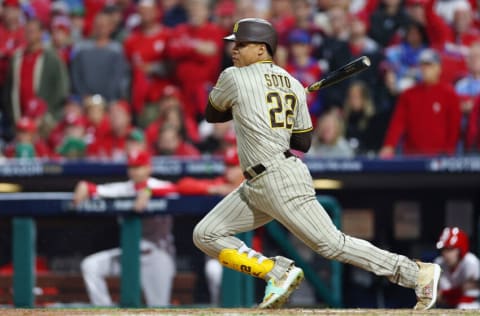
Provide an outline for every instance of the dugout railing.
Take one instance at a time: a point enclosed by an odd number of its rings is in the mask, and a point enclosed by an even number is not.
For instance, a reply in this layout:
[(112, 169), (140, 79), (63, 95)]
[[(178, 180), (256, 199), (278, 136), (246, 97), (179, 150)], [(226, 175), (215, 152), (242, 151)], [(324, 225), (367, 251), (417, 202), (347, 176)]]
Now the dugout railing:
[[(130, 211), (133, 201), (128, 199), (114, 200), (97, 200), (85, 203), (77, 209), (71, 207), (72, 193), (22, 193), (0, 194), (0, 202), (1, 216), (13, 216), (12, 225), (12, 254), (14, 270), (13, 281), (13, 302), (16, 307), (35, 307), (35, 301), (34, 293), (35, 281), (34, 259), (36, 252), (36, 229), (35, 218), (43, 216), (88, 213), (123, 215), (123, 219), (120, 223), (120, 243), (122, 250), (121, 264), (123, 268), (120, 279), (120, 307), (141, 307), (140, 277), (139, 272), (140, 262), (139, 242), (141, 235), (141, 216)], [(266, 226), (268, 232), (285, 254), (293, 259), (304, 269), (306, 277), (314, 287), (318, 295), (328, 305), (332, 307), (341, 307), (341, 286), (342, 280), (341, 263), (331, 261), (332, 268), (330, 285), (325, 285), (315, 272), (302, 258), (288, 240), (284, 229), (275, 221)], [(253, 283), (253, 278), (228, 269), (224, 269), (221, 305), (225, 307), (252, 307), (255, 303), (255, 293)], [(209, 211), (219, 201), (221, 197), (202, 196), (177, 197), (154, 199), (149, 203), (146, 215), (156, 212), (176, 214), (203, 214)], [(340, 227), (341, 209), (335, 198), (320, 195), (318, 199), (331, 215), (336, 225)], [(246, 233), (239, 236), (249, 244), (251, 237), (251, 233)]]

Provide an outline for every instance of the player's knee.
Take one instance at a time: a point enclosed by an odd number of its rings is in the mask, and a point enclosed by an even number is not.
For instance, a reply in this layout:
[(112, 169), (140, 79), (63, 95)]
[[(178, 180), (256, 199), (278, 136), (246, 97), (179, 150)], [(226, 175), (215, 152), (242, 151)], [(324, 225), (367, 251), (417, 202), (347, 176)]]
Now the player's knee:
[(345, 237), (344, 234), (337, 230), (336, 238), (323, 239), (319, 241), (315, 244), (314, 251), (321, 255), (327, 259), (335, 259), (344, 252)]
[(202, 221), (195, 226), (195, 227), (193, 231), (193, 235), (192, 235), (195, 246), (201, 250), (204, 250), (205, 246), (207, 242), (206, 232), (202, 224)]
[(81, 268), (82, 274), (89, 274), (87, 275), (93, 274), (96, 270), (97, 263), (96, 265), (95, 261), (96, 260), (93, 260), (91, 256), (88, 256), (81, 261)]

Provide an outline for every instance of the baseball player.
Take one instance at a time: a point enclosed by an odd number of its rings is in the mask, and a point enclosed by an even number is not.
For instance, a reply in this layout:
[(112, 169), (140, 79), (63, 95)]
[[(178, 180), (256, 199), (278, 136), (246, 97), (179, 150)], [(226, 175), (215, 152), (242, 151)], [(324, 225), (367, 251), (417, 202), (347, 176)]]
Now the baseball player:
[(479, 283), (480, 277), (480, 261), (473, 253), (469, 252), (469, 242), (468, 235), (462, 230), (457, 227), (445, 227), (436, 245), (442, 254), (434, 261), (442, 267), (442, 274), (439, 283), (439, 303), (443, 306), (450, 308), (467, 309), (476, 309), (480, 308), (478, 300), (480, 293)]
[(235, 234), (248, 231), (264, 225), (275, 219), (316, 252), (327, 258), (349, 263), (379, 275), (385, 276), (392, 282), (415, 290), (418, 300), (415, 309), (430, 309), (437, 299), (437, 286), (441, 271), (438, 264), (415, 262), (404, 256), (382, 250), (363, 240), (347, 236), (336, 228), (326, 212), (316, 199), (311, 176), (306, 165), (291, 153), (290, 148), (305, 152), (311, 147), (312, 125), (308, 111), (305, 89), (298, 81), (272, 62), (277, 44), (277, 34), (270, 23), (262, 19), (246, 18), (235, 23), (233, 31), (225, 40), (234, 41), (232, 56), (234, 66), (224, 70), (210, 94), (206, 112), (207, 121), (212, 123), (233, 120), (237, 137), (240, 164), (246, 179), (238, 188), (228, 195), (198, 223), (193, 232), (193, 240), (196, 246), (211, 257), (216, 257), (226, 267), (266, 280), (267, 284), (264, 297), (259, 308), (280, 308), (304, 278), (302, 269), (295, 266), (293, 261), (283, 256), (268, 258), (245, 245)]
[[(147, 306), (166, 306), (170, 304), (171, 289), (176, 270), (174, 258), (175, 251), (172, 232), (173, 220), (171, 216), (160, 215), (145, 217), (142, 221), (142, 238), (140, 244), (140, 279)], [(150, 155), (145, 151), (132, 150), (128, 155), (128, 172), (130, 180), (125, 182), (110, 183), (98, 185), (90, 182), (82, 181), (77, 185), (74, 195), (74, 205), (78, 205), (89, 197), (114, 198), (136, 197), (134, 210), (141, 213), (146, 207), (151, 195), (160, 196), (177, 191), (175, 185), (167, 181), (163, 181), (150, 177), (151, 171)], [(95, 306), (112, 306), (112, 300), (109, 294), (105, 277), (120, 274), (120, 263), (121, 249), (115, 248), (95, 253), (85, 258), (81, 264), (82, 273), (90, 300)]]

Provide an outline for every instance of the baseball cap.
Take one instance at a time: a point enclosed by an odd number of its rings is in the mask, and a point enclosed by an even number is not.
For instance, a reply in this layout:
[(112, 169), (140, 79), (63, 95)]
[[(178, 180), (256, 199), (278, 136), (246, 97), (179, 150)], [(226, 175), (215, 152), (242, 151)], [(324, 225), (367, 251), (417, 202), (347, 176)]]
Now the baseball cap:
[(83, 102), (86, 107), (93, 106), (106, 106), (106, 100), (99, 94), (94, 94), (96, 95), (86, 96)]
[(69, 18), (65, 16), (56, 16), (52, 19), (51, 28), (54, 29), (59, 29), (63, 30), (67, 32), (70, 32), (71, 27), (71, 23)]
[(118, 100), (113, 103), (112, 106), (115, 106), (121, 109), (126, 113), (130, 114), (130, 106), (128, 102), (124, 100)]
[(227, 166), (238, 166), (240, 162), (239, 163), (239, 159), (236, 147), (231, 147), (227, 149), (224, 155), (224, 164)]
[(135, 150), (129, 152), (127, 158), (127, 163), (129, 167), (133, 167), (146, 166), (151, 164), (151, 157), (149, 153), (147, 151), (143, 150)]
[(144, 142), (145, 140), (144, 134), (140, 129), (136, 128), (135, 128), (131, 130), (128, 135), (128, 140), (129, 140), (140, 142)]
[(180, 93), (179, 88), (173, 85), (166, 85), (162, 90), (162, 97), (173, 97), (179, 99), (181, 98), (181, 94)]
[(230, 0), (225, 0), (218, 2), (215, 8), (215, 15), (221, 17), (230, 16), (234, 15), (236, 8), (235, 2)]
[(20, 6), (20, 1), (18, 0), (4, 0), (3, 2), (3, 6), (5, 7), (9, 6), (14, 7), (20, 7), (21, 5)]
[(68, 127), (69, 126), (85, 126), (88, 124), (83, 116), (72, 113), (67, 115), (66, 114), (65, 121)]
[(429, 0), (406, 0), (405, 4), (408, 6), (409, 5), (421, 5), (423, 6), (427, 4)]
[(27, 117), (23, 117), (19, 119), (16, 124), (16, 128), (21, 131), (30, 132), (34, 132), (36, 131), (36, 127), (35, 123), (31, 118)]
[(306, 44), (310, 44), (311, 39), (310, 35), (307, 31), (299, 29), (296, 29), (291, 32), (290, 33), (288, 37), (289, 43), (295, 43)]
[(31, 118), (37, 118), (42, 116), (46, 113), (47, 109), (47, 104), (43, 99), (36, 97), (32, 98), (27, 101), (25, 112), (25, 115)]
[(435, 50), (431, 49), (426, 49), (422, 51), (419, 56), (418, 61), (419, 64), (427, 64), (440, 63), (440, 57), (438, 53)]

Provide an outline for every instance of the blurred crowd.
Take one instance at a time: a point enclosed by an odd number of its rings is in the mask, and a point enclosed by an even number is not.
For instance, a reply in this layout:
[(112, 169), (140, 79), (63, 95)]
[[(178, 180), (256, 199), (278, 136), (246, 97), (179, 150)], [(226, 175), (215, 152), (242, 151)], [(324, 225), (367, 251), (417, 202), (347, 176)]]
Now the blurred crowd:
[(357, 76), (308, 96), (309, 108), (315, 128), (314, 142), (307, 156), (334, 157), (416, 155), (463, 154), (480, 152), (480, 7), (474, 0), (139, 0), (2, 0), (0, 8), (0, 154), (8, 158), (67, 158), (124, 159), (128, 142), (140, 142), (154, 155), (197, 156), (204, 154), (221, 154), (236, 141), (232, 122), (213, 125), (205, 123), (204, 112), (209, 92), (223, 68), (230, 66), (231, 44), (224, 42), (223, 37), (231, 32), (236, 20), (246, 17), (262, 17), (272, 22), (279, 35), (279, 46), (274, 61), (286, 69), (304, 85), (317, 81), (329, 72), (360, 56), (368, 56), (372, 63), (370, 68)]

